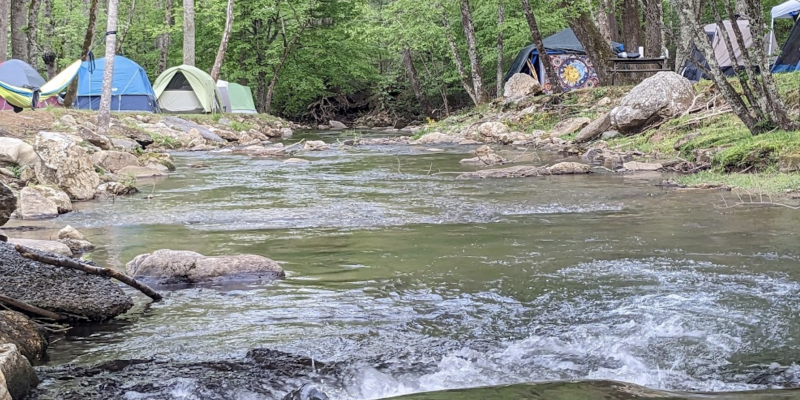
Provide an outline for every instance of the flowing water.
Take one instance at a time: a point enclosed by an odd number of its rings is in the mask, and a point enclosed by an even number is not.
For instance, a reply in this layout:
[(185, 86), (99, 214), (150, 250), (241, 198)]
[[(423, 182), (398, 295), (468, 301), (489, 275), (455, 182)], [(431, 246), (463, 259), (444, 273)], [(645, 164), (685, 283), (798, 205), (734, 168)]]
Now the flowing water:
[[(138, 307), (111, 323), (76, 331), (50, 348), (48, 364), (90, 364), (123, 358), (152, 358), (191, 361), (243, 356), (250, 348), (264, 347), (349, 365), (348, 377), (341, 385), (321, 388), (334, 399), (369, 399), (425, 391), (511, 383), (568, 379), (611, 379), (667, 390), (729, 391), (800, 385), (800, 306), (799, 231), (800, 213), (780, 207), (726, 207), (721, 193), (663, 190), (653, 185), (659, 176), (622, 176), (605, 173), (510, 180), (456, 180), (454, 172), (471, 170), (457, 163), (471, 149), (447, 146), (442, 154), (413, 146), (340, 148), (303, 155), (311, 164), (287, 165), (278, 160), (227, 154), (175, 153), (178, 171), (165, 180), (140, 182), (140, 195), (129, 198), (78, 204), (79, 211), (39, 225), (55, 229), (71, 223), (99, 247), (92, 260), (120, 268), (134, 256), (162, 248), (196, 251), (208, 255), (256, 253), (281, 261), (288, 279), (268, 284), (171, 290), (162, 302), (146, 306), (146, 299), (136, 293)], [(6, 231), (12, 234), (51, 235), (52, 230)], [(553, 155), (540, 154), (540, 165), (556, 161)]]

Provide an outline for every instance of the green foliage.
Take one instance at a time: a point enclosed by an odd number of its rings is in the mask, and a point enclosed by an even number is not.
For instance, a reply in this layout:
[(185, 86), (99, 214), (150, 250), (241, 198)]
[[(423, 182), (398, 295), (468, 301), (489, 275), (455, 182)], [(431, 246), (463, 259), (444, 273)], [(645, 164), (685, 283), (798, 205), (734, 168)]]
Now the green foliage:
[(253, 129), (253, 126), (247, 123), (240, 122), (236, 121), (231, 121), (230, 125), (231, 129), (237, 132), (246, 131)]
[(133, 175), (127, 174), (129, 175), (121, 176), (118, 182), (126, 188), (128, 189), (135, 188), (137, 183), (137, 178)]
[(178, 142), (174, 138), (164, 135), (152, 133), (150, 135), (153, 140), (155, 144), (161, 147), (169, 149), (174, 149), (180, 147)]
[(13, 174), (15, 179), (20, 179), (21, 175), (22, 172), (24, 167), (20, 166), (16, 164), (12, 164), (6, 167)]

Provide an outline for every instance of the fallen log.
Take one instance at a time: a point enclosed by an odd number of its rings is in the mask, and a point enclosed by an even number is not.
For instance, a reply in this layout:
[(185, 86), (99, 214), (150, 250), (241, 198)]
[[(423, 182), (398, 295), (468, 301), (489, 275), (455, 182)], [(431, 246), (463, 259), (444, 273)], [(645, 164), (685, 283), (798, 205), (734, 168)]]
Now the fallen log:
[(67, 317), (51, 311), (46, 310), (12, 298), (0, 295), (0, 303), (7, 305), (21, 311), (27, 312), (50, 320), (58, 321), (67, 320)]
[(15, 249), (23, 257), (50, 265), (64, 267), (79, 270), (90, 274), (102, 276), (115, 279), (138, 290), (152, 299), (156, 302), (160, 301), (163, 296), (145, 284), (140, 282), (129, 276), (118, 271), (112, 269), (95, 266), (72, 259), (59, 256), (51, 256), (37, 253), (34, 250), (24, 246), (16, 245)]

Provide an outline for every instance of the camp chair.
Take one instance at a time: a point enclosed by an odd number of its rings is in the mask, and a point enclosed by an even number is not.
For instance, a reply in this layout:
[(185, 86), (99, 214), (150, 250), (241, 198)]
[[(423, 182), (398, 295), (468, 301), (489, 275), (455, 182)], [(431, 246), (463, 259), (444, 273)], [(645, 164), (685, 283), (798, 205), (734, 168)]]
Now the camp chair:
[(40, 101), (56, 96), (65, 89), (74, 80), (77, 75), (81, 65), (81, 61), (76, 61), (46, 83), (40, 88), (28, 87), (17, 87), (0, 81), (0, 97), (2, 97), (13, 107), (15, 112), (21, 112), (24, 108), (36, 109)]

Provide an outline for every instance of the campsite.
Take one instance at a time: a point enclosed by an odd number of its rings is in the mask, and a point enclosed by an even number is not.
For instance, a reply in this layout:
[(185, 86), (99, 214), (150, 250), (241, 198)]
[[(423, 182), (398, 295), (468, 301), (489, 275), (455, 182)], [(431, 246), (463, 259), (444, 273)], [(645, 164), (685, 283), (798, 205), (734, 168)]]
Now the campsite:
[(575, 0), (571, 2), (446, 0), (0, 0), (0, 335), (0, 400), (215, 399), (245, 400), (494, 399), (513, 400), (606, 399), (799, 400), (800, 279), (797, 223), (800, 213), (800, 0)]

